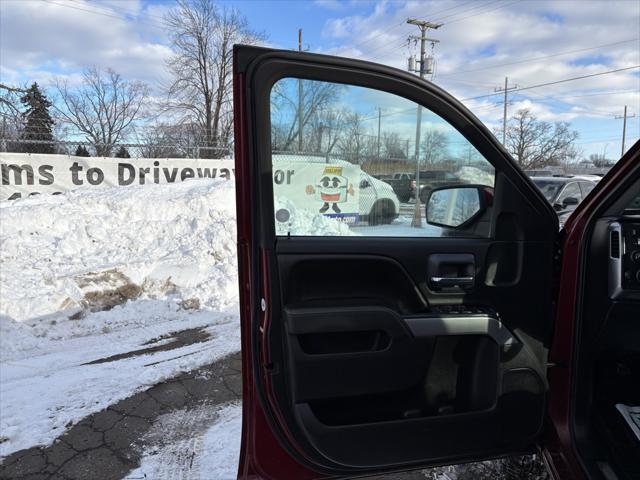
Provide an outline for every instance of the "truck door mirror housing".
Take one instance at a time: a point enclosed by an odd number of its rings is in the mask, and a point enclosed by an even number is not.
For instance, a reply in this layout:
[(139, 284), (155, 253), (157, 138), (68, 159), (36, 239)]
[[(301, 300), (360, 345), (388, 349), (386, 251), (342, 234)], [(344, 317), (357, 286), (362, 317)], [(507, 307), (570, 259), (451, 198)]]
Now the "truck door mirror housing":
[(435, 189), (431, 192), (425, 208), (427, 223), (436, 226), (451, 228), (460, 228), (470, 223), (484, 212), (489, 202), (489, 198), (491, 194), (489, 187), (473, 185), (461, 185), (457, 186), (451, 186)]

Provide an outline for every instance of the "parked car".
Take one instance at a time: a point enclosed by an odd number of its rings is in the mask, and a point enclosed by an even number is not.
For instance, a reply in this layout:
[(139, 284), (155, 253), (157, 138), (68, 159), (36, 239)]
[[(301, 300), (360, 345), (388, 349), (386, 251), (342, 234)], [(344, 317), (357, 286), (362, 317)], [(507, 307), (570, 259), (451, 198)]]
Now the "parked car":
[[(419, 182), (420, 200), (424, 203), (428, 199), (430, 191), (441, 186), (451, 184), (456, 178), (454, 174), (448, 171), (440, 170), (425, 170), (420, 172)], [(403, 172), (398, 172), (393, 174), (392, 178), (383, 180), (391, 185), (399, 200), (403, 203), (409, 202), (411, 199), (415, 199), (416, 184), (415, 177), (415, 173)]]
[[(240, 479), (308, 479), (356, 477), (540, 451), (554, 479), (640, 478), (640, 440), (634, 423), (640, 403), (640, 222), (640, 142), (636, 143), (572, 212), (560, 233), (553, 202), (569, 208), (583, 197), (582, 184), (571, 179), (574, 202), (558, 198), (555, 183), (548, 200), (522, 171), (489, 130), (463, 104), (431, 82), (393, 68), (362, 61), (307, 53), (238, 46), (234, 50), (235, 149), (243, 393), (243, 427), (239, 471)], [(431, 192), (426, 209), (426, 221), (461, 234), (450, 238), (392, 234), (386, 237), (360, 236), (275, 235), (274, 224), (269, 104), (272, 85), (284, 77), (367, 88), (367, 97), (386, 94), (421, 105), (441, 129), (458, 132), (496, 170), (491, 185), (445, 185)]]
[(409, 201), (413, 196), (414, 184), (413, 180), (416, 174), (405, 172), (397, 172), (389, 176), (380, 179), (392, 187), (400, 202), (405, 203)]
[(543, 169), (533, 169), (525, 170), (525, 173), (530, 177), (545, 177), (552, 176), (558, 173), (558, 171), (547, 168)]
[(577, 176), (558, 176), (549, 177), (532, 177), (533, 183), (538, 187), (557, 213), (561, 224), (562, 225), (566, 219), (575, 209), (587, 194), (591, 192), (597, 183), (587, 177)]
[(569, 175), (560, 175), (575, 179), (588, 180), (596, 183), (602, 179), (603, 175), (589, 174), (573, 174)]

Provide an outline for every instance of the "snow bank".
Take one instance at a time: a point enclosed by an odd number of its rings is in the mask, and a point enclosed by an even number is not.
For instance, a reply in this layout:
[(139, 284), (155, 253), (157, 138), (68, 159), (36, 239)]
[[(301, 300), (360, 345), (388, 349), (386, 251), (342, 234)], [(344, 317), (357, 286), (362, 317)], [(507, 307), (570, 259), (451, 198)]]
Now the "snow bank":
[(358, 235), (351, 231), (347, 224), (319, 213), (299, 208), (288, 198), (276, 198), (274, 209), (276, 213), (276, 235), (307, 236), (345, 236)]
[(455, 176), (461, 180), (473, 184), (490, 186), (493, 187), (495, 182), (495, 174), (486, 171), (476, 167), (470, 166), (462, 166), (455, 172)]
[[(19, 321), (33, 325), (46, 316), (47, 326), (36, 333), (56, 339), (67, 334), (76, 335), (97, 333), (104, 326), (75, 321), (74, 327), (58, 325), (86, 307), (87, 293), (95, 289), (90, 275), (108, 272), (121, 283), (123, 278), (139, 289), (140, 298), (173, 298), (177, 301), (196, 298), (201, 308), (217, 310), (233, 305), (237, 300), (235, 201), (233, 183), (226, 181), (215, 181), (203, 179), (162, 186), (155, 185), (95, 190), (81, 190), (62, 195), (34, 197), (0, 204), (0, 257), (3, 267), (0, 273), (1, 313)], [(109, 328), (118, 328), (112, 322)]]

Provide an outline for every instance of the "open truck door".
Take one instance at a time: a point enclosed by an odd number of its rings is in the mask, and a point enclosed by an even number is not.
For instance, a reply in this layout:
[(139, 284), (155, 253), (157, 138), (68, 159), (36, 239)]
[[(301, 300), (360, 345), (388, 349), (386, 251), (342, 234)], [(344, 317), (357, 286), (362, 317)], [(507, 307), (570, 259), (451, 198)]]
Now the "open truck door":
[[(492, 458), (532, 451), (540, 438), (548, 397), (547, 373), (558, 273), (553, 267), (558, 248), (558, 221), (555, 212), (486, 127), (456, 99), (434, 85), (399, 70), (362, 61), (236, 45), (234, 53), (234, 93), (238, 235), (243, 368), (243, 434), (239, 476), (243, 478), (302, 479), (355, 476)], [(371, 175), (390, 173), (393, 161), (405, 169), (417, 160), (448, 171), (451, 182), (432, 191), (427, 201), (387, 224), (371, 226), (351, 214), (368, 193), (351, 171), (361, 169)], [(380, 138), (368, 138), (367, 122), (380, 119), (374, 109), (383, 108), (383, 124), (405, 144), (403, 159), (379, 151)], [(274, 167), (274, 156), (294, 166), (283, 172)], [(296, 194), (280, 194), (282, 181)], [(358, 149), (373, 139), (374, 149)], [(432, 138), (441, 138), (438, 152)]]

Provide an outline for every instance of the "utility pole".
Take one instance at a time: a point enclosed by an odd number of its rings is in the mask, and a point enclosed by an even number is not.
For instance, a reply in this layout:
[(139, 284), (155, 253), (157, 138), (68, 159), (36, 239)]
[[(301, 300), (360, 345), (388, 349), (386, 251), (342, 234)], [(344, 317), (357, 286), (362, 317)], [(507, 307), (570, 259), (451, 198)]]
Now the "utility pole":
[(503, 146), (506, 146), (507, 116), (508, 94), (509, 90), (514, 90), (518, 88), (518, 84), (508, 88), (508, 77), (505, 77), (505, 83), (504, 88), (497, 88), (493, 90), (496, 92), (504, 92), (503, 118), (503, 138), (502, 140)]
[(627, 115), (627, 105), (625, 105), (624, 108), (624, 114), (621, 116), (616, 116), (615, 119), (623, 119), (623, 128), (622, 139), (621, 156), (623, 156), (625, 152), (625, 148), (626, 128), (627, 118), (633, 118), (637, 115), (634, 114), (630, 116)]
[[(434, 44), (440, 40), (431, 39), (426, 36), (428, 29), (438, 29), (443, 25), (420, 20), (413, 18), (409, 18), (406, 23), (413, 25), (418, 26), (420, 30), (420, 36), (410, 36), (409, 38), (420, 41), (420, 51), (419, 70), (415, 70), (415, 61), (412, 56), (409, 60), (409, 70), (415, 72), (419, 73), (420, 78), (424, 79), (427, 69), (425, 64), (426, 58), (426, 42), (429, 41)], [(415, 181), (416, 183), (414, 216), (412, 220), (412, 227), (421, 228), (422, 222), (420, 199), (420, 144), (421, 130), (422, 108), (419, 104), (417, 108), (416, 135), (415, 153), (416, 165), (416, 170)]]
[(380, 148), (381, 142), (381, 109), (382, 108), (378, 107), (378, 120), (377, 141), (377, 155), (378, 161), (380, 160), (380, 156), (381, 146)]
[(319, 134), (318, 139), (317, 152), (318, 154), (322, 153), (322, 140), (323, 136), (324, 124), (321, 122), (319, 125)]
[[(301, 153), (303, 149), (303, 88), (302, 79), (298, 79), (298, 124), (299, 128), (298, 141), (298, 152)], [(298, 51), (301, 52), (302, 50), (302, 29), (298, 29)]]

